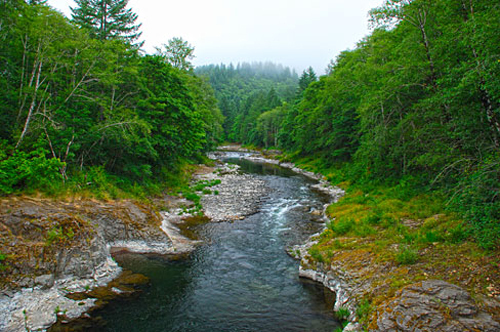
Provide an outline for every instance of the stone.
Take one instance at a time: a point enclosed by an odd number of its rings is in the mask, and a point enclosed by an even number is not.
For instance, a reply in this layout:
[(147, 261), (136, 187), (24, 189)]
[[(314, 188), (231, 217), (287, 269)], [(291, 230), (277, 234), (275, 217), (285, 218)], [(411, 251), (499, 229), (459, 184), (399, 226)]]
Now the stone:
[[(0, 209), (0, 229), (2, 233), (0, 240), (0, 248), (2, 252), (18, 256), (17, 260), (9, 261), (9, 283), (5, 284), (0, 295), (0, 331), (44, 330), (52, 325), (57, 319), (57, 308), (68, 319), (78, 318), (94, 305), (95, 299), (83, 299), (76, 301), (65, 296), (72, 292), (85, 292), (108, 284), (121, 273), (121, 269), (110, 255), (115, 241), (122, 247), (146, 253), (171, 254), (174, 250), (170, 236), (160, 228), (162, 219), (150, 208), (132, 201), (102, 202), (85, 201), (69, 202), (58, 202), (45, 199), (23, 198), (8, 198), (3, 200)], [(45, 235), (56, 227), (66, 230), (71, 228), (73, 233), (70, 237), (66, 235), (56, 238), (52, 242), (48, 243)]]
[[(208, 181), (216, 179), (222, 180), (220, 184), (211, 187), (211, 191), (218, 191), (217, 195), (211, 194), (207, 195), (203, 195), (200, 202), (203, 207), (204, 214), (214, 222), (219, 222), (237, 220), (241, 220), (245, 217), (256, 213), (260, 210), (261, 197), (267, 194), (268, 189), (264, 186), (264, 181), (251, 174), (238, 174), (238, 166), (231, 169), (229, 164), (217, 165), (216, 173), (197, 174), (195, 181), (206, 180)], [(223, 154), (219, 157), (223, 158)]]
[(377, 310), (375, 320), (370, 326), (370, 332), (397, 331), (415, 331), (452, 332), (475, 331), (491, 332), (500, 331), (500, 324), (492, 319), (491, 315), (480, 311), (466, 291), (455, 285), (439, 280), (427, 280), (405, 287), (396, 294), (394, 298), (382, 304)]
[(35, 286), (37, 286), (41, 288), (42, 289), (46, 289), (51, 288), (54, 284), (55, 279), (53, 274), (49, 274), (45, 275), (42, 275), (35, 278)]

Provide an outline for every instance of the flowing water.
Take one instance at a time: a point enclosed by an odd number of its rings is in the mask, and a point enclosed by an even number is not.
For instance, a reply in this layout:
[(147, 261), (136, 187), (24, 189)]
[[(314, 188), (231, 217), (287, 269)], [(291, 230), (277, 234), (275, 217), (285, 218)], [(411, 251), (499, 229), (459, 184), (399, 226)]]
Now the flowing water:
[(90, 329), (97, 331), (284, 331), (332, 331), (340, 325), (333, 319), (330, 293), (314, 283), (298, 279), (298, 262), (287, 255), (284, 249), (291, 245), (301, 243), (311, 234), (321, 229), (321, 223), (312, 219), (311, 209), (322, 209), (325, 198), (309, 189), (310, 180), (279, 167), (252, 163), (239, 159), (233, 159), (244, 171), (253, 173), (264, 179), (269, 190), (260, 212), (239, 221), (207, 224), (199, 227), (199, 236), (206, 241), (189, 259), (173, 261), (158, 257), (129, 254), (119, 257), (121, 266), (150, 277), (152, 282), (139, 297), (132, 299), (116, 300), (94, 315), (99, 317), (100, 323)]

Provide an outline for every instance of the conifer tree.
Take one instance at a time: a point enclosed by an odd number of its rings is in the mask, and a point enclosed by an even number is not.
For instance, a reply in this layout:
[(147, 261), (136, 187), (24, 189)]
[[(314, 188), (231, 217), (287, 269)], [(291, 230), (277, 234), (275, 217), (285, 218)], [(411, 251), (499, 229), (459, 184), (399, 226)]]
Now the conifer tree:
[(308, 87), (310, 83), (317, 81), (317, 77), (312, 67), (310, 67), (306, 70), (308, 71), (304, 70), (299, 80), (299, 93), (303, 91)]
[(126, 8), (128, 4), (128, 0), (75, 0), (77, 7), (71, 8), (73, 21), (82, 27), (90, 31), (92, 36), (101, 40), (110, 39), (122, 39), (138, 47), (142, 46), (142, 43), (134, 44), (139, 38), (141, 34), (139, 31), (141, 24), (135, 24), (138, 17), (130, 8)]

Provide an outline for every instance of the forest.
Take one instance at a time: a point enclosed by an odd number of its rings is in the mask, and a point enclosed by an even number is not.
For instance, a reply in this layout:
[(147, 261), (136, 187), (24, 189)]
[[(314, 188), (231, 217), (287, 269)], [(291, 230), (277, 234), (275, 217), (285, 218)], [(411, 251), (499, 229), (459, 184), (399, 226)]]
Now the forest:
[(378, 186), (390, 187), (401, 196), (414, 197), (431, 193), (440, 199), (441, 208), (457, 214), (465, 221), (463, 227), (485, 248), (498, 247), (500, 239), (500, 21), (499, 1), (447, 0), (388, 0), (370, 12), (371, 33), (350, 50), (343, 51), (328, 65), (328, 74), (318, 77), (311, 68), (299, 75), (284, 66), (263, 62), (194, 67), (189, 62), (194, 48), (180, 38), (171, 40), (151, 56), (140, 51), (140, 25), (135, 23), (137, 16), (126, 7), (127, 1), (111, 1), (115, 9), (100, 23), (87, 17), (103, 18), (87, 1), (79, 0), (70, 20), (39, 1), (2, 0), (0, 14), (0, 148), (0, 191), (3, 195), (32, 190), (50, 193), (69, 187), (79, 190), (104, 183), (132, 191), (139, 187), (161, 187), (187, 160), (200, 161), (204, 154), (224, 140), (284, 151), (287, 159), (311, 164), (335, 183), (348, 183), (354, 187), (372, 188)]
[[(196, 67), (195, 72), (200, 75), (207, 77), (215, 92), (219, 107), (225, 118), (223, 126), (227, 140), (241, 143), (267, 147), (278, 144), (274, 140), (274, 135), (270, 139), (268, 134), (269, 130), (264, 129), (261, 115), (281, 106), (294, 100), (298, 82), (298, 75), (289, 68), (269, 62), (256, 62), (225, 66), (225, 64)], [(274, 125), (273, 129), (275, 133), (279, 128), (282, 112), (274, 111), (275, 116), (265, 122)], [(256, 121), (260, 116), (261, 122)]]
[(204, 68), (219, 98), (219, 105), (229, 120), (224, 128), (230, 140), (267, 148), (274, 147), (287, 152), (291, 160), (312, 160), (316, 170), (332, 174), (332, 181), (338, 183), (346, 181), (365, 188), (378, 184), (389, 186), (412, 197), (425, 193), (438, 193), (442, 201), (442, 209), (458, 213), (466, 221), (466, 226), (484, 247), (492, 248), (498, 245), (500, 236), (500, 154), (500, 20), (500, 4), (496, 1), (465, 1), (390, 0), (370, 12), (371, 34), (359, 42), (355, 49), (342, 52), (328, 67), (328, 74), (318, 78), (312, 69), (303, 72), (293, 95), (282, 95), (278, 107), (272, 108), (271, 96), (259, 91), (261, 98), (246, 97), (243, 106), (230, 106), (238, 115), (232, 115), (226, 105), (231, 102), (226, 96), (234, 84), (224, 77), (233, 75), (234, 69), (221, 67)]
[(190, 60), (193, 48), (179, 37), (158, 48), (157, 54), (149, 55), (140, 51), (140, 24), (136, 24), (137, 15), (127, 8), (127, 0), (104, 2), (103, 7), (79, 0), (70, 20), (40, 1), (5, 0), (0, 4), (0, 90), (0, 193), (4, 195), (21, 191), (41, 191), (51, 194), (66, 190), (87, 190), (98, 192), (105, 187), (131, 191), (140, 187), (158, 191), (159, 185), (173, 176), (187, 160), (197, 160), (221, 141), (223, 119), (210, 84), (194, 74)]

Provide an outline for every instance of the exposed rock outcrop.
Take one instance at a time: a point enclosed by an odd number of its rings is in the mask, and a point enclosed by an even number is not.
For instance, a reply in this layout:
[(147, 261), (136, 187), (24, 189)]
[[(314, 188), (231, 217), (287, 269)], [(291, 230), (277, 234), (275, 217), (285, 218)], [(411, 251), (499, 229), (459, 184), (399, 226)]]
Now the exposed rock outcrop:
[(468, 293), (459, 287), (440, 280), (427, 280), (406, 287), (399, 291), (394, 298), (387, 301), (377, 308), (376, 318), (371, 325), (369, 331), (399, 331), (404, 332), (408, 331), (451, 332), (476, 331), (489, 332), (500, 331), (500, 324), (492, 319), (490, 315), (479, 310)]
[[(169, 215), (160, 216), (149, 206), (126, 200), (108, 203), (89, 201), (59, 202), (43, 199), (10, 197), (2, 199), (0, 211), (0, 251), (7, 258), (2, 262), (6, 268), (1, 274), (0, 315), (0, 331), (45, 330), (56, 322), (58, 314), (63, 313), (68, 319), (77, 318), (95, 304), (94, 298), (74, 300), (67, 298), (68, 294), (88, 291), (97, 287), (102, 287), (119, 276), (122, 270), (111, 257), (112, 251), (123, 250), (147, 253), (176, 254), (193, 250), (194, 244), (180, 235), (169, 237), (174, 230), (166, 227)], [(185, 241), (182, 246), (177, 245), (179, 241)]]
[(267, 189), (263, 181), (250, 174), (240, 174), (238, 165), (219, 164), (214, 169), (214, 171), (196, 175), (196, 180), (211, 180), (218, 179), (222, 182), (210, 188), (219, 194), (206, 195), (202, 196), (201, 201), (203, 208), (204, 214), (214, 222), (228, 221), (240, 219), (258, 212), (263, 198), (267, 193)]

